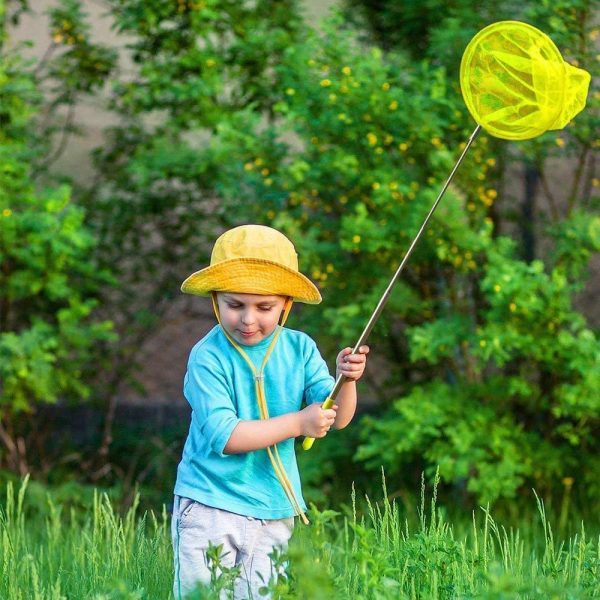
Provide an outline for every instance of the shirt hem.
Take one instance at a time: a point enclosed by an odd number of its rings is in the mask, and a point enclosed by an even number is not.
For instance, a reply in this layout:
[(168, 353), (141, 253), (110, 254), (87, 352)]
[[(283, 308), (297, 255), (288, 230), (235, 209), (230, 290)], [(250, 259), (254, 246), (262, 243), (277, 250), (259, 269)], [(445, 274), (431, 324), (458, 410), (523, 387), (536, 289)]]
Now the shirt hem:
[[(287, 518), (298, 516), (291, 507), (276, 510), (268, 509), (261, 509), (258, 507), (235, 502), (200, 493), (195, 489), (183, 486), (176, 486), (174, 492), (176, 495), (188, 498), (214, 508), (252, 518), (271, 520)], [(300, 505), (303, 512), (307, 510), (305, 504), (301, 500)]]

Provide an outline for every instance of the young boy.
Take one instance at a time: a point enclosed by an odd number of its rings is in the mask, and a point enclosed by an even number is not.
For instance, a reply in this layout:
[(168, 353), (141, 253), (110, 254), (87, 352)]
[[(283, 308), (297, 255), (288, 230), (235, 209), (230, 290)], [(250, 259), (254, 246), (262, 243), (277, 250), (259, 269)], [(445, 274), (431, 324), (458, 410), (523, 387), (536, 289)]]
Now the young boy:
[(172, 528), (175, 565), (174, 598), (182, 598), (199, 583), (211, 581), (206, 554), (209, 544), (223, 546), (221, 565), (241, 567), (234, 589), (234, 598), (261, 598), (258, 589), (267, 583), (273, 573), (269, 554), (276, 548), (285, 548), (292, 532), (295, 514), (307, 522), (293, 443), (297, 436), (324, 437), (332, 426), (340, 430), (352, 420), (356, 406), (356, 382), (364, 372), (368, 347), (363, 346), (356, 355), (347, 347), (337, 355), (337, 374), (346, 377), (337, 399), (340, 404), (326, 410), (320, 408), (335, 383), (313, 341), (306, 334), (283, 327), (293, 300), (317, 305), (322, 299), (315, 285), (298, 270), (297, 254), (291, 242), (282, 234), (268, 226), (248, 225), (231, 229), (218, 238), (213, 249), (210, 266), (189, 276), (182, 285), (182, 292), (203, 295), (211, 294), (218, 324), (191, 349), (183, 391), (192, 408), (191, 425), (177, 473)]

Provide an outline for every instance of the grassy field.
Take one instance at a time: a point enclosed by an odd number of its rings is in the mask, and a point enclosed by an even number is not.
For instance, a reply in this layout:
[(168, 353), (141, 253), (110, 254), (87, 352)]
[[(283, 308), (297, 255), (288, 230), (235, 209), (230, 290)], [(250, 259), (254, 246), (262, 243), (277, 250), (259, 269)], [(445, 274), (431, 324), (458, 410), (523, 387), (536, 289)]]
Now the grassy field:
[[(538, 519), (535, 523), (525, 522), (517, 529), (506, 529), (484, 510), (453, 526), (435, 506), (435, 495), (426, 503), (423, 489), (418, 521), (410, 526), (393, 503), (366, 501), (364, 514), (340, 515), (332, 511), (311, 511), (311, 527), (297, 526), (288, 554), (275, 558), (287, 566), (285, 577), (269, 585), (274, 597), (312, 599), (348, 598), (377, 599), (420, 598), (542, 599), (600, 598), (600, 539), (587, 536), (583, 523), (579, 531), (563, 541), (555, 540), (542, 503), (538, 501)], [(107, 497), (96, 492), (88, 511), (70, 509), (48, 496), (43, 509), (28, 510), (26, 480), (17, 491), (9, 483), (0, 513), (0, 597), (12, 600), (107, 599), (171, 599), (172, 565), (168, 512), (139, 514), (135, 504), (123, 517), (118, 515)], [(218, 588), (227, 587), (233, 573), (225, 573), (212, 590), (200, 590), (196, 598), (218, 597)]]

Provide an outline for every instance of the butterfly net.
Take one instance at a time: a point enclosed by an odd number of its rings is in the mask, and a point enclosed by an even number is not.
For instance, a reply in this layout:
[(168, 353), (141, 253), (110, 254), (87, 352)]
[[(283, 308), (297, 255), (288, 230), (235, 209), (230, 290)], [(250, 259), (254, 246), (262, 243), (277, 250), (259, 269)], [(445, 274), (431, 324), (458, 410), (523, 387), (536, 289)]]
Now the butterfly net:
[(590, 79), (589, 73), (566, 63), (555, 45), (549, 37), (531, 25), (516, 21), (501, 21), (484, 28), (469, 43), (462, 57), (460, 72), (461, 91), (468, 109), (475, 121), (495, 137), (512, 140), (522, 140), (535, 137), (549, 130), (562, 129), (579, 112), (584, 108)]

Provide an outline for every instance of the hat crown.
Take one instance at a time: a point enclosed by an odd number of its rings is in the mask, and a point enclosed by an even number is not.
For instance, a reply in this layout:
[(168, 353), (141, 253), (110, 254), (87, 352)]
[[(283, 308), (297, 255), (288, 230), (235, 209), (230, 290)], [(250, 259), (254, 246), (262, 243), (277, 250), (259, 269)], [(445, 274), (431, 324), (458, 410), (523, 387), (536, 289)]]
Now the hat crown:
[(211, 256), (211, 266), (231, 259), (257, 259), (279, 264), (298, 272), (298, 258), (294, 246), (288, 238), (278, 231), (270, 227), (259, 225), (243, 225), (227, 231), (216, 240)]

